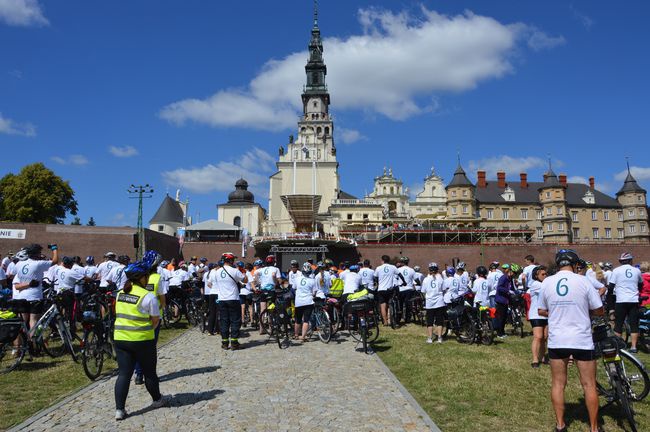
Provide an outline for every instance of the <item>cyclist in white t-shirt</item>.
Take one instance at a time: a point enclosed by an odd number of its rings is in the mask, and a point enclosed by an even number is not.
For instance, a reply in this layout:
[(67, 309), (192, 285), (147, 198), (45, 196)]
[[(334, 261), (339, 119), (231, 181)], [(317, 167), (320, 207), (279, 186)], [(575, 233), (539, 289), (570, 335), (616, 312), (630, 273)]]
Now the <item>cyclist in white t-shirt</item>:
[(415, 272), (409, 265), (409, 258), (405, 256), (402, 256), (397, 265), (398, 273), (404, 280), (405, 284), (399, 288), (399, 295), (400, 305), (406, 305), (405, 323), (409, 323), (412, 315), (412, 304), (411, 300), (415, 292), (414, 282), (415, 276)]
[(311, 276), (312, 270), (310, 262), (305, 262), (301, 273), (294, 279), (295, 285), (295, 316), (294, 337), (302, 341), (306, 341), (306, 337), (309, 326), (310, 319), (314, 309), (314, 297), (318, 292), (318, 288), (314, 280)]
[(489, 305), (489, 289), (487, 280), (488, 272), (487, 268), (483, 266), (476, 267), (476, 273), (477, 277), (473, 284), (472, 291), (474, 294), (474, 307), (487, 306)]
[(598, 392), (596, 386), (596, 359), (592, 336), (591, 315), (603, 315), (602, 302), (598, 294), (586, 277), (575, 274), (575, 268), (579, 258), (575, 251), (562, 249), (556, 254), (555, 261), (559, 269), (557, 274), (547, 277), (542, 284), (538, 307), (538, 311), (541, 316), (547, 316), (549, 332), (548, 347), (551, 366), (552, 384), (551, 398), (556, 417), (556, 431), (567, 431), (564, 416), (565, 407), (564, 393), (567, 382), (567, 367), (571, 356), (578, 368), (592, 432), (598, 432)]
[(548, 364), (549, 360), (545, 354), (546, 350), (546, 342), (548, 338), (548, 318), (539, 314), (539, 297), (541, 293), (542, 285), (547, 276), (547, 268), (544, 266), (536, 266), (529, 274), (529, 278), (527, 277), (528, 290), (531, 300), (528, 318), (532, 327), (533, 333), (533, 338), (531, 346), (532, 356), (531, 367), (535, 369), (539, 368), (541, 363)]
[(52, 260), (41, 260), (42, 247), (37, 244), (32, 244), (24, 248), (24, 254), (27, 259), (18, 262), (16, 266), (16, 274), (13, 280), (14, 299), (20, 299), (27, 300), (29, 305), (29, 310), (23, 313), (23, 320), (29, 323), (30, 327), (36, 324), (42, 313), (42, 308), (43, 288), (42, 283), (44, 274), (51, 266), (56, 265), (59, 261), (59, 254), (57, 245), (50, 245), (49, 247), (52, 252)]
[(224, 263), (223, 267), (214, 272), (211, 277), (211, 291), (216, 290), (219, 300), (219, 315), (222, 343), (222, 349), (228, 349), (230, 344), (230, 349), (235, 350), (241, 348), (238, 340), (241, 323), (241, 311), (239, 294), (240, 290), (239, 283), (247, 283), (246, 275), (242, 274), (234, 265), (234, 255), (230, 253), (225, 253), (221, 256)]
[(107, 252), (104, 256), (104, 261), (98, 265), (98, 269), (100, 281), (100, 285), (99, 286), (103, 288), (108, 286), (108, 282), (107, 278), (113, 267), (117, 266), (116, 258), (117, 258), (116, 254), (112, 252)]
[(443, 297), (443, 280), (439, 273), (438, 264), (433, 262), (428, 265), (429, 273), (424, 279), (422, 283), (421, 290), (425, 297), (425, 304), (424, 308), (426, 312), (427, 330), (428, 338), (426, 343), (433, 343), (433, 338), (434, 324), (437, 337), (437, 342), (442, 344), (442, 337), (444, 322), (444, 318), (446, 307)]
[(241, 308), (242, 318), (242, 322), (245, 327), (246, 324), (245, 317), (246, 307), (249, 311), (249, 316), (252, 320), (253, 309), (252, 308), (252, 299), (253, 285), (254, 281), (252, 272), (254, 267), (251, 263), (244, 264), (241, 260), (238, 264), (241, 272), (241, 268), (245, 268), (245, 274), (248, 281), (245, 286), (241, 288), (240, 293)]
[[(267, 304), (264, 292), (268, 292), (280, 287), (282, 279), (281, 272), (276, 266), (276, 260), (274, 255), (268, 255), (265, 259), (263, 267), (257, 269), (254, 274), (254, 289), (257, 291), (262, 291), (262, 295), (260, 298), (260, 316), (266, 309)], [(260, 324), (260, 334), (265, 334), (264, 326)]]
[(631, 346), (628, 352), (636, 353), (639, 334), (639, 293), (643, 285), (643, 281), (640, 270), (632, 265), (633, 257), (630, 253), (624, 253), (618, 258), (621, 265), (613, 270), (609, 282), (609, 289), (614, 291), (616, 299), (615, 310), (615, 333), (620, 337), (622, 333), (623, 325), (626, 319), (630, 327), (631, 339)]
[(497, 290), (497, 286), (499, 279), (503, 276), (503, 272), (500, 269), (500, 262), (495, 261), (490, 264), (489, 268), (490, 270), (487, 278), (489, 293), (488, 295), (489, 299), (489, 307), (495, 307), (496, 304), (495, 299)]
[(375, 281), (374, 270), (371, 268), (370, 261), (367, 259), (363, 261), (362, 266), (358, 274), (361, 276), (361, 284), (365, 286), (370, 291), (376, 291), (375, 285)]
[(380, 307), (380, 312), (384, 326), (388, 326), (389, 324), (388, 310), (387, 305), (391, 295), (391, 292), (395, 286), (395, 279), (398, 273), (396, 267), (390, 263), (390, 257), (384, 254), (381, 258), (383, 263), (375, 269), (374, 276), (377, 281), (377, 294)]

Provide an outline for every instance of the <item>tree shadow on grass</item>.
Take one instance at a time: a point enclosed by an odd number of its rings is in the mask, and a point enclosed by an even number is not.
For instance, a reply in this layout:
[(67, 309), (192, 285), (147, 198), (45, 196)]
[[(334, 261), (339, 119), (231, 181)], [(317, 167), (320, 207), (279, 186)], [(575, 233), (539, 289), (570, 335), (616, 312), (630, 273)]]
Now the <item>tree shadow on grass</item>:
[[(209, 390), (210, 391), (187, 393), (178, 393), (171, 396), (168, 403), (168, 407), (181, 407), (196, 404), (196, 403), (213, 399), (226, 391), (219, 389)], [(149, 406), (133, 412), (129, 414), (129, 417), (145, 414), (156, 409)]]
[(221, 367), (217, 366), (206, 366), (208, 367), (191, 368), (173, 372), (167, 374), (159, 377), (159, 381), (161, 382), (173, 380), (179, 378), (202, 374), (216, 371)]

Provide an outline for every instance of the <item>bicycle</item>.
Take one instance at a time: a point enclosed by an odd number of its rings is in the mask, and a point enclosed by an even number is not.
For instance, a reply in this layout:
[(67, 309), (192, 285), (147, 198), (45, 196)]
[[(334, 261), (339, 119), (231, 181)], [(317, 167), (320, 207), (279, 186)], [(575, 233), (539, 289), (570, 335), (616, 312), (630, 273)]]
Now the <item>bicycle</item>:
[(364, 353), (369, 354), (368, 346), (377, 340), (379, 333), (379, 315), (375, 305), (375, 301), (372, 299), (366, 299), (346, 302), (345, 306), (346, 326), (351, 336), (358, 342), (362, 343)]
[(494, 311), (491, 312), (491, 308), (484, 306), (478, 306), (480, 307), (473, 308), (474, 314), (470, 315), (475, 328), (475, 341), (477, 344), (481, 344), (489, 346), (494, 342), (494, 331), (492, 317), (494, 315)]
[(507, 321), (512, 327), (511, 331), (513, 335), (519, 334), (521, 338), (525, 337), (524, 324), (524, 317), (526, 316), (524, 300), (521, 293), (517, 292), (510, 295), (510, 300), (507, 313)]
[(454, 299), (447, 309), (446, 314), (447, 331), (452, 330), (455, 335), (457, 340), (459, 343), (470, 344), (476, 340), (477, 333), (474, 321), (469, 311), (472, 307), (461, 296), (460, 298)]
[[(67, 351), (75, 362), (79, 362), (78, 355), (73, 344), (73, 337), (61, 314), (57, 305), (58, 296), (51, 305), (32, 328), (28, 329), (27, 324), (22, 318), (0, 320), (0, 373), (10, 372), (19, 366), (26, 354), (30, 354), (30, 358), (40, 355), (41, 350), (51, 357), (59, 357)], [(26, 300), (9, 300), (8, 309), (18, 315), (29, 307)], [(20, 339), (18, 345), (13, 345), (16, 338)]]
[(281, 289), (267, 292), (267, 308), (261, 315), (267, 315), (270, 329), (269, 336), (275, 338), (280, 349), (287, 349), (290, 345), (290, 336), (292, 333), (290, 326), (290, 318), (287, 310), (290, 304), (291, 299), (291, 295), (289, 291)]
[(85, 309), (82, 315), (82, 326), (84, 330), (81, 346), (81, 355), (83, 368), (86, 375), (89, 379), (94, 380), (101, 375), (105, 356), (112, 359), (116, 358), (112, 337), (115, 318), (112, 305), (112, 296), (110, 292), (104, 293), (98, 292), (94, 292), (87, 299), (85, 303)]
[(389, 317), (390, 325), (392, 329), (396, 329), (399, 325), (401, 319), (402, 313), (402, 308), (400, 307), (399, 296), (399, 287), (393, 287), (390, 291), (390, 295), (388, 303), (388, 313)]
[(321, 341), (326, 344), (331, 340), (332, 334), (332, 324), (326, 310), (327, 308), (324, 299), (316, 298), (314, 300), (314, 310), (311, 315), (307, 336), (310, 339), (315, 331)]
[(612, 333), (611, 326), (604, 319), (600, 318), (595, 321), (593, 336), (597, 355), (602, 358), (603, 367), (597, 375), (597, 387), (599, 394), (605, 398), (607, 402), (603, 408), (610, 406), (614, 403), (619, 405), (633, 432), (637, 431), (633, 402), (644, 400), (650, 390), (650, 379), (642, 363), (632, 354), (622, 349), (625, 345), (624, 341)]
[(424, 307), (424, 296), (420, 291), (416, 291), (413, 295), (409, 301), (410, 306), (411, 310), (411, 315), (414, 323), (422, 326), (426, 326), (426, 313)]

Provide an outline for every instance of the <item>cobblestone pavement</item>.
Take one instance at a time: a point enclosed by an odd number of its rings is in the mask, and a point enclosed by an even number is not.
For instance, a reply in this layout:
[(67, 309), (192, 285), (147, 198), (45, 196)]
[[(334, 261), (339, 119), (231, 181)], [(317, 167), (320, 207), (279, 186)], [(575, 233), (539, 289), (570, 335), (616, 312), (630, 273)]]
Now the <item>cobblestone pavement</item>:
[(219, 347), (220, 339), (192, 330), (160, 349), (158, 371), (161, 381), (161, 393), (171, 396), (169, 407), (147, 410), (151, 400), (144, 386), (131, 385), (127, 403), (128, 419), (118, 423), (114, 419), (114, 377), (81, 392), (46, 414), (29, 420), (20, 426), (26, 431), (100, 431), (111, 430), (130, 431), (203, 431), (207, 430), (250, 431), (348, 430), (357, 431), (417, 431), (432, 430), (378, 359), (355, 350), (356, 343), (345, 334), (327, 344), (315, 340), (302, 344), (296, 343), (282, 351), (274, 342), (253, 332), (241, 339), (244, 349), (237, 351), (224, 351)]

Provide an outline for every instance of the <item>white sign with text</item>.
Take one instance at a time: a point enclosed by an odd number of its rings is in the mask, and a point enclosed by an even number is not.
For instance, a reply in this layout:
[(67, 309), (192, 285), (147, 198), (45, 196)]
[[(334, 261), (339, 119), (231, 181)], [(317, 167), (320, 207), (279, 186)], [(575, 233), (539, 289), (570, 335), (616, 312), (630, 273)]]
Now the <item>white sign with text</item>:
[(26, 230), (22, 229), (4, 229), (0, 228), (0, 239), (25, 239), (26, 235)]

